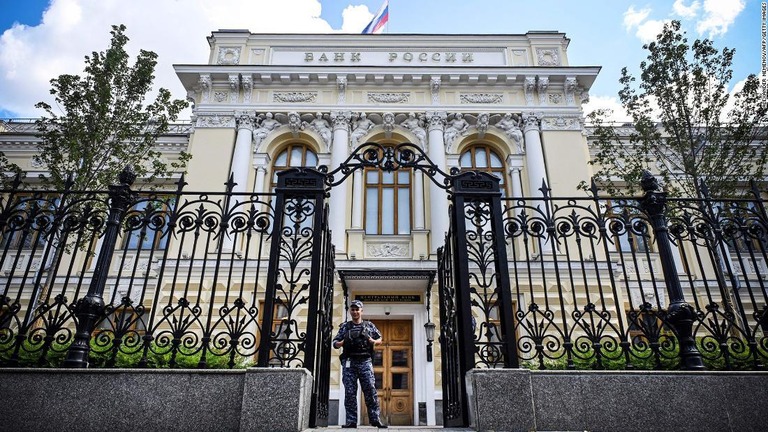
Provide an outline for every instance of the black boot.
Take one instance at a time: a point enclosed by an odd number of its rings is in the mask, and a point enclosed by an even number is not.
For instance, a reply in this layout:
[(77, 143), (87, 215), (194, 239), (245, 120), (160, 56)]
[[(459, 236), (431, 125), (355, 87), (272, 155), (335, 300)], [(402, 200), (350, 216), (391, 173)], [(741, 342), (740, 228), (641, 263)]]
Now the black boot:
[(355, 423), (347, 423), (349, 424), (342, 425), (341, 428), (356, 428), (357, 426), (357, 424)]
[(380, 420), (376, 420), (378, 421), (373, 421), (372, 420), (371, 425), (381, 429), (386, 428), (389, 426), (382, 424)]

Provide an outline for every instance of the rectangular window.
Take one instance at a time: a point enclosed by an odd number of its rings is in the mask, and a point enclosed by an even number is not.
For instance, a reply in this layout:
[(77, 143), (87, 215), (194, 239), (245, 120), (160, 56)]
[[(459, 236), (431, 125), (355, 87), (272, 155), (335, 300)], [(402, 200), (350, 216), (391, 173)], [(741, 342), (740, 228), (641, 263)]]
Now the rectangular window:
[(411, 170), (392, 172), (382, 172), (372, 169), (365, 172), (365, 233), (372, 235), (391, 235), (395, 234), (408, 235), (411, 231)]

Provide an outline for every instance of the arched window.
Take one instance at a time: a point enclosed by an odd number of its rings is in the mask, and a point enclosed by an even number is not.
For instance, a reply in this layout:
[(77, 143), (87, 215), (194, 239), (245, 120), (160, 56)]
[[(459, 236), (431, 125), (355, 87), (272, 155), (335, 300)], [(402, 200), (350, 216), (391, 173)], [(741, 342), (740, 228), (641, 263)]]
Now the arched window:
[(503, 160), (489, 145), (483, 144), (478, 144), (470, 147), (461, 154), (459, 163), (462, 171), (471, 171), (475, 170), (490, 173), (500, 179), (500, 188), (504, 197), (506, 194), (506, 185), (505, 164)]
[(310, 148), (303, 144), (297, 143), (287, 145), (275, 158), (272, 165), (272, 171), (271, 190), (274, 190), (277, 185), (277, 173), (291, 168), (300, 167), (316, 167), (318, 163), (318, 158), (316, 153)]

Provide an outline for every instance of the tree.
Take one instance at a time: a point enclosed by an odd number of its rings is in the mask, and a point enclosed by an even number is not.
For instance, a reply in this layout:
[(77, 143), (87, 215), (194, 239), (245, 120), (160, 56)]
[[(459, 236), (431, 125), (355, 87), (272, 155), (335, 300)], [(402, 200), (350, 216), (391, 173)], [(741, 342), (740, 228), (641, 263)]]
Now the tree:
[(623, 67), (620, 82), (623, 86), (619, 93), (620, 102), (631, 118), (634, 129), (628, 136), (620, 137), (616, 128), (605, 120), (608, 113), (601, 109), (587, 116), (594, 126), (595, 143), (598, 151), (590, 163), (596, 167), (595, 178), (609, 193), (635, 193), (644, 169), (660, 174), (666, 191), (672, 196), (702, 197), (701, 183), (706, 184), (712, 197), (736, 196), (743, 182), (764, 177), (768, 154), (758, 140), (766, 140), (767, 106), (765, 88), (755, 75), (750, 75), (729, 106), (728, 85), (732, 78), (732, 61), (736, 50), (725, 48), (719, 52), (710, 40), (696, 40), (690, 45), (677, 20), (665, 25), (656, 41), (642, 46), (648, 53), (646, 61), (641, 62), (639, 81)]
[(104, 190), (115, 181), (118, 173), (127, 165), (132, 165), (137, 175), (150, 183), (157, 178), (168, 177), (174, 171), (184, 169), (190, 156), (182, 152), (178, 162), (167, 163), (154, 147), (158, 137), (169, 130), (169, 123), (176, 120), (181, 110), (189, 106), (185, 100), (172, 100), (169, 90), (160, 88), (154, 101), (144, 106), (146, 94), (151, 91), (158, 54), (142, 49), (131, 67), (125, 47), (129, 39), (125, 34), (126, 26), (112, 26), (110, 47), (104, 52), (95, 52), (85, 58), (84, 76), (64, 74), (51, 80), (50, 94), (54, 95), (59, 114), (48, 104), (41, 102), (35, 105), (47, 113), (36, 122), (41, 140), (35, 160), (47, 169), (48, 175), (40, 177), (46, 185), (61, 190), (70, 175), (74, 180), (73, 190)]

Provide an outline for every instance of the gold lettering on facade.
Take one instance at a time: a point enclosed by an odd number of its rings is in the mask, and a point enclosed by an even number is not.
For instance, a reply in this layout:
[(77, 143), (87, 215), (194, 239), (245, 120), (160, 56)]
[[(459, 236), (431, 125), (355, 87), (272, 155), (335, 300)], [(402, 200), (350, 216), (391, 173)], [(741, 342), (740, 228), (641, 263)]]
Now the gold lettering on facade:
[(428, 54), (426, 53), (420, 53), (419, 56), (419, 60), (423, 62), (427, 61), (428, 57)]
[(397, 53), (392, 52), (390, 53), (389, 54), (389, 61), (391, 62), (397, 59), (398, 55)]
[(432, 60), (438, 62), (440, 61), (441, 57), (440, 53), (433, 53), (432, 56)]
[(312, 62), (314, 58), (313, 53), (307, 52), (305, 54), (305, 61), (310, 62), (311, 60)]
[(465, 63), (469, 62), (473, 62), (473, 54), (471, 53), (462, 53), (462, 62), (466, 62)]
[(455, 62), (456, 60), (456, 54), (454, 53), (446, 53), (446, 56), (445, 61), (448, 62)]
[(355, 53), (351, 53), (351, 61), (356, 62), (360, 61), (360, 59), (361, 53), (357, 52), (353, 52)]
[(344, 53), (342, 52), (338, 52), (334, 53), (334, 61), (344, 61)]
[(408, 62), (412, 61), (413, 57), (413, 54), (409, 52), (407, 52), (403, 54), (403, 60)]
[(328, 61), (328, 59), (325, 53), (324, 53), (319, 57), (319, 61), (326, 62)]

